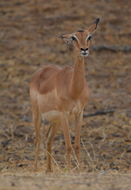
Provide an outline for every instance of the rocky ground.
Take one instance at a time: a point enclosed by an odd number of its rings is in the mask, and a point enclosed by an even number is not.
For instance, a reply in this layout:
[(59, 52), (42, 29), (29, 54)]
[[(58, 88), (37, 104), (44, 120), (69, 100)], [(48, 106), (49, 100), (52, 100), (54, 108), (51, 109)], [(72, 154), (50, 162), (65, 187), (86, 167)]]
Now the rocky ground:
[[(56, 1), (34, 0), (30, 1), (26, 0), (13, 0), (9, 1), (1, 0), (0, 5), (0, 101), (0, 189), (43, 189), (72, 189), (77, 187), (79, 189), (114, 189), (131, 189), (131, 132), (130, 128), (131, 124), (131, 53), (124, 48), (131, 45), (131, 23), (129, 19), (131, 15), (131, 2), (128, 0), (123, 1), (115, 0), (111, 1), (105, 0), (98, 1), (94, 0), (81, 1), (77, 0), (73, 1), (69, 0), (65, 1), (55, 0)], [(54, 156), (54, 174), (50, 175), (43, 174), (45, 167), (45, 142), (41, 142), (41, 149), (39, 166), (40, 170), (36, 173), (33, 172), (34, 149), (34, 129), (31, 123), (31, 109), (29, 97), (29, 83), (34, 72), (42, 66), (46, 64), (55, 64), (63, 66), (72, 64), (71, 52), (68, 51), (66, 45), (58, 37), (60, 34), (73, 32), (81, 28), (85, 28), (98, 17), (101, 17), (101, 22), (95, 35), (93, 36), (91, 53), (86, 62), (86, 76), (91, 92), (90, 99), (84, 114), (89, 116), (84, 118), (84, 123), (81, 134), (81, 152), (82, 166), (80, 174), (76, 174), (74, 167), (70, 173), (65, 170), (65, 152), (63, 135), (60, 133), (56, 136), (53, 148)], [(115, 50), (102, 48), (98, 49), (104, 45), (117, 48)], [(73, 155), (72, 160), (74, 166), (76, 162)], [(111, 112), (106, 114), (101, 114), (102, 111)], [(101, 113), (98, 115), (90, 116), (97, 112)], [(43, 140), (45, 132), (42, 128)], [(55, 184), (54, 186), (49, 183)]]

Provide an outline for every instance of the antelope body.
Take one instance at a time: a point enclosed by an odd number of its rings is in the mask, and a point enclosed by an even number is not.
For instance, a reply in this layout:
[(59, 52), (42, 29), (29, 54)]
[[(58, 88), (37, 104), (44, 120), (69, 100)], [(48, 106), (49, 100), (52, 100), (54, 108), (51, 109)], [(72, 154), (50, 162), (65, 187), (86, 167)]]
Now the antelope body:
[(67, 66), (63, 68), (53, 65), (46, 66), (37, 71), (34, 75), (30, 85), (30, 94), (32, 106), (33, 122), (35, 126), (36, 137), (35, 168), (37, 168), (38, 157), (40, 142), (40, 134), (41, 116), (43, 116), (46, 120), (50, 121), (50, 129), (48, 134), (47, 149), (47, 171), (52, 171), (51, 160), (51, 146), (53, 142), (53, 139), (57, 131), (59, 125), (61, 125), (64, 135), (67, 155), (67, 159), (68, 167), (71, 168), (71, 154), (72, 148), (69, 130), (69, 126), (70, 116), (74, 114), (75, 134), (75, 143), (74, 147), (78, 162), (80, 162), (80, 133), (81, 127), (83, 120), (83, 112), (84, 108), (88, 102), (89, 92), (88, 86), (85, 77), (85, 68), (84, 57), (88, 56), (89, 52), (89, 49), (91, 38), (92, 33), (96, 30), (99, 19), (96, 19), (95, 23), (94, 23), (85, 30), (81, 30), (71, 34), (67, 34), (60, 36), (67, 44), (72, 44), (74, 48), (74, 52), (75, 60), (74, 67)]

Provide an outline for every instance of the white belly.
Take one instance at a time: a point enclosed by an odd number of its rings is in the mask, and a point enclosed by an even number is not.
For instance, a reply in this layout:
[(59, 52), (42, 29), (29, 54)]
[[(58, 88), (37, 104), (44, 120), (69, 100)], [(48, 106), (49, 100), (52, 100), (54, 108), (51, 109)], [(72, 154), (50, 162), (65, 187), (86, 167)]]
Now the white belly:
[(57, 111), (51, 111), (43, 113), (42, 114), (42, 119), (44, 120), (51, 121), (56, 120), (60, 120), (60, 118), (61, 112)]
[(41, 112), (42, 116), (42, 120), (45, 121), (43, 122), (50, 125), (50, 123), (54, 123), (58, 125), (61, 125), (61, 117), (64, 113), (67, 119), (68, 119), (69, 125), (73, 126), (75, 122), (75, 118), (76, 114), (80, 113), (81, 111), (80, 103), (77, 102), (73, 108), (74, 109), (64, 112), (65, 113), (58, 111), (54, 110), (42, 113)]

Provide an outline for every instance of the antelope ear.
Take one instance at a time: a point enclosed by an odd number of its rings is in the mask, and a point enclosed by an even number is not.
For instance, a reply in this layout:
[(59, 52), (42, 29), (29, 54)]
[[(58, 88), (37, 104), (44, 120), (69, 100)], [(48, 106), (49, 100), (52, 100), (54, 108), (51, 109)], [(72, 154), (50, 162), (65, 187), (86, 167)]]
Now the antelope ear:
[(63, 34), (65, 35), (61, 35), (60, 38), (64, 40), (63, 41), (67, 44), (71, 44), (73, 40), (72, 39), (72, 34)]
[(95, 32), (95, 31), (97, 28), (97, 26), (100, 21), (100, 20), (101, 19), (97, 18), (94, 23), (90, 26), (88, 27), (88, 31), (91, 33)]

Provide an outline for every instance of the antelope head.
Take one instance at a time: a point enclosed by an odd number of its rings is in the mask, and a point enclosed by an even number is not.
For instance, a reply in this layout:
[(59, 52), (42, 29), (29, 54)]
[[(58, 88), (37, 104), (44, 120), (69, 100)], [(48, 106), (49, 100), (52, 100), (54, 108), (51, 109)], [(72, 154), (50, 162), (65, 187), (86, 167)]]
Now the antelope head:
[(67, 34), (61, 35), (61, 38), (68, 44), (73, 46), (74, 50), (78, 55), (86, 57), (89, 55), (89, 48), (91, 43), (92, 35), (95, 31), (100, 20), (101, 19), (97, 18), (94, 23), (89, 26), (89, 27), (84, 30), (79, 30), (76, 32), (69, 34)]

